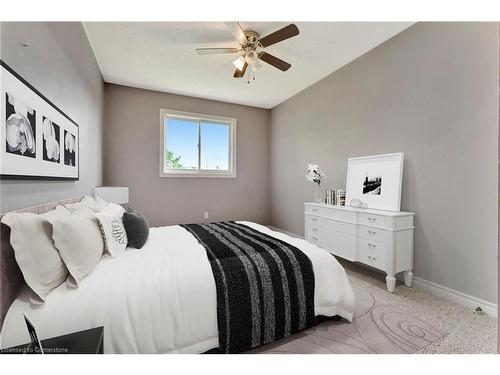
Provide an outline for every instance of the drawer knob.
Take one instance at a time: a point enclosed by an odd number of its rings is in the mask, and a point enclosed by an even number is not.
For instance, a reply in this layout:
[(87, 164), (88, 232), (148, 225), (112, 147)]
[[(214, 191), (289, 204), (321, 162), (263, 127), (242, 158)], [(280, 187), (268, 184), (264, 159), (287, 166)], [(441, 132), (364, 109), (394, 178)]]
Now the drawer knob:
[(311, 238), (315, 241), (317, 241), (319, 239), (316, 237)]
[(313, 210), (312, 208), (313, 212), (317, 212), (317, 208), (313, 208)]
[(368, 260), (373, 261), (377, 260), (376, 259), (376, 257), (368, 256)]
[(312, 219), (313, 222), (317, 222), (317, 219), (315, 218)]
[(375, 231), (368, 230), (368, 234), (373, 235), (377, 234), (376, 233)]
[(368, 247), (372, 248), (376, 248), (376, 245), (374, 244), (368, 243)]
[(313, 230), (312, 228), (313, 232), (317, 232), (317, 228), (313, 228)]
[(372, 217), (368, 217), (368, 221), (372, 222), (376, 221), (376, 218)]

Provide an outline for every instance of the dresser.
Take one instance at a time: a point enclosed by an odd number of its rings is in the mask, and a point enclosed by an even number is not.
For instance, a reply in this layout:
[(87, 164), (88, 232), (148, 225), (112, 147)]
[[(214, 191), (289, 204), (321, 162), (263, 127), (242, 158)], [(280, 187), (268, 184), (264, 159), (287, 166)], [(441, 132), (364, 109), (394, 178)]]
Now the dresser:
[(341, 257), (350, 261), (362, 263), (385, 272), (388, 292), (394, 292), (397, 273), (404, 272), (404, 281), (406, 286), (411, 287), (413, 276), (413, 247), (414, 213), (408, 212), (394, 212), (370, 209), (363, 209), (344, 206), (336, 206), (317, 203), (305, 203), (305, 239), (327, 250), (334, 255)]

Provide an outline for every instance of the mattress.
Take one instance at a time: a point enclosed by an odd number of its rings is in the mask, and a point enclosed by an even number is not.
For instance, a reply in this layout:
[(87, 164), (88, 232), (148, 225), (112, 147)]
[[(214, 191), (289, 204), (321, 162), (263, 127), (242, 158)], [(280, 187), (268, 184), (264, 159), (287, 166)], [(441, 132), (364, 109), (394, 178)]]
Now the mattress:
[[(91, 275), (84, 279), (78, 288), (72, 289), (64, 283), (50, 293), (44, 305), (35, 305), (29, 302), (30, 290), (26, 287), (12, 305), (7, 313), (0, 335), (0, 346), (4, 348), (28, 342), (29, 338), (22, 313), (27, 314), (36, 326), (39, 334), (42, 339), (104, 325), (104, 353), (201, 353), (218, 347), (217, 304), (215, 281), (205, 250), (191, 234), (183, 228), (176, 226), (151, 228), (148, 241), (141, 250), (128, 248), (123, 256), (116, 258), (104, 257)], [(335, 258), (326, 251), (302, 239), (289, 236), (252, 222), (239, 222), (271, 236), (287, 242), (304, 252), (312, 262), (315, 280), (314, 305), (315, 315), (332, 316), (338, 315), (350, 321), (353, 317), (354, 303), (353, 292), (344, 270)]]

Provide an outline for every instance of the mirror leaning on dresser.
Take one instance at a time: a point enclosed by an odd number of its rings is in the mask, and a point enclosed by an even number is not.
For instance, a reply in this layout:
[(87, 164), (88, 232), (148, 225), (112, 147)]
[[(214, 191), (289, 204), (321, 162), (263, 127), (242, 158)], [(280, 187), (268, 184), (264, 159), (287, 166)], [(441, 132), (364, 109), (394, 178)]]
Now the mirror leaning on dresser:
[(397, 273), (404, 272), (404, 281), (406, 286), (411, 287), (413, 278), (413, 248), (414, 212), (396, 212), (380, 210), (356, 208), (347, 206), (336, 206), (319, 203), (305, 203), (305, 239), (327, 250), (334, 255), (338, 256), (353, 262), (358, 262), (386, 272), (387, 290), (392, 293), (395, 289)]

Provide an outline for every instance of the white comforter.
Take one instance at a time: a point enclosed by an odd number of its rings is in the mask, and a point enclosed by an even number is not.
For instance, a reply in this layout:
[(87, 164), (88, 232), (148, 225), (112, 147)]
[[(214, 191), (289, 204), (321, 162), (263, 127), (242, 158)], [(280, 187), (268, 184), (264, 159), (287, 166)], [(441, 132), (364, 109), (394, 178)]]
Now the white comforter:
[[(93, 273), (83, 281), (77, 289), (70, 289), (64, 283), (54, 290), (43, 305), (30, 304), (28, 290), (24, 291), (9, 309), (0, 334), (2, 347), (8, 347), (29, 341), (22, 313), (26, 313), (35, 324), (41, 338), (52, 337), (104, 325), (104, 353), (199, 353), (218, 347), (218, 337), (215, 282), (205, 250), (189, 232), (179, 226), (151, 228), (149, 240), (141, 250), (129, 249), (119, 258), (103, 258)], [(353, 293), (343, 268), (329, 253), (302, 239), (294, 238), (251, 222), (240, 222), (262, 232), (288, 242), (301, 250), (311, 259), (315, 276), (315, 315), (333, 316), (337, 314), (351, 321), (354, 307)]]

